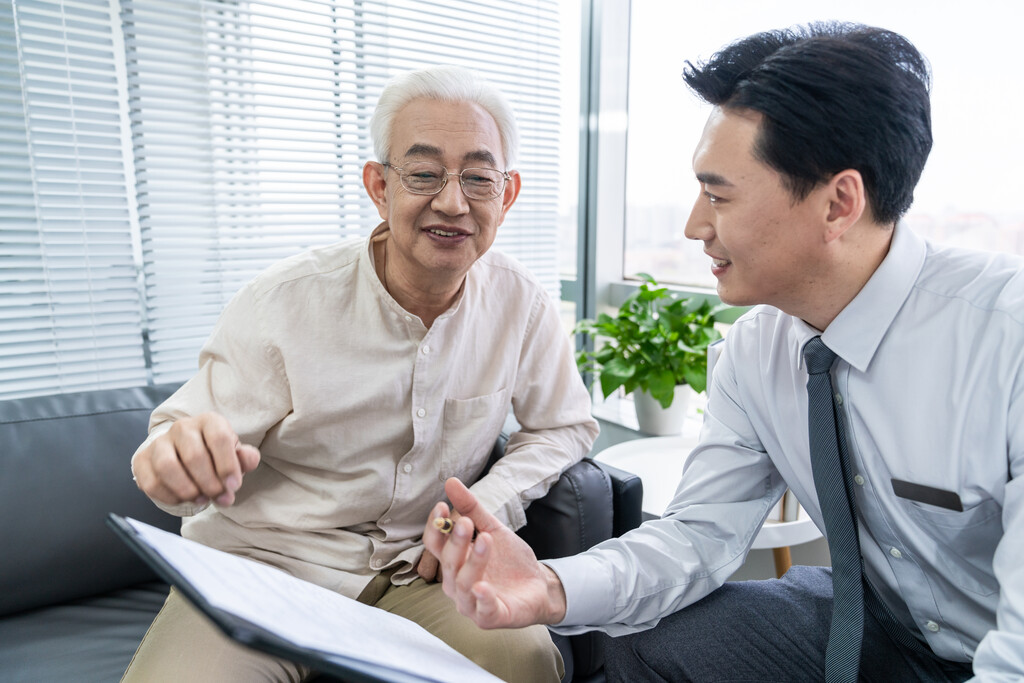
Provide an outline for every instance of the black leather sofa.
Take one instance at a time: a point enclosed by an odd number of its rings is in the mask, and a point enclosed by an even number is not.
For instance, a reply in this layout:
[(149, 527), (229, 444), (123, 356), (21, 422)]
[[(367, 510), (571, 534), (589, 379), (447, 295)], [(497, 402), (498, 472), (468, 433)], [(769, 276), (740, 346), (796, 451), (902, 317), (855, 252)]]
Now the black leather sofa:
[[(104, 390), (0, 401), (0, 596), (0, 679), (7, 683), (65, 681), (105, 683), (118, 680), (166, 595), (167, 588), (104, 524), (109, 511), (138, 519), (167, 530), (178, 531), (179, 520), (158, 510), (135, 486), (129, 470), (129, 458), (146, 434), (149, 414), (175, 387), (161, 386)], [(586, 460), (568, 470), (546, 498), (528, 508), (528, 524), (521, 532), (541, 558), (573, 554), (641, 523), (639, 478)], [(601, 656), (592, 633), (570, 638), (555, 637), (567, 663), (567, 680), (594, 682), (602, 679)], [(500, 457), (504, 440), (498, 440), (493, 457)]]

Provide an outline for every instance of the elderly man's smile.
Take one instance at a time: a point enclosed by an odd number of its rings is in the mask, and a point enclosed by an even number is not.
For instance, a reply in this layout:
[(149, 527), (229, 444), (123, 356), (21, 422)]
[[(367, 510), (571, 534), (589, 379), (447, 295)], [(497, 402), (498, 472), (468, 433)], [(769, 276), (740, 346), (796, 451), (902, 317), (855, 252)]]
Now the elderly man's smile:
[(444, 244), (456, 244), (465, 241), (471, 234), (461, 229), (449, 226), (428, 226), (422, 230), (426, 235), (436, 242)]

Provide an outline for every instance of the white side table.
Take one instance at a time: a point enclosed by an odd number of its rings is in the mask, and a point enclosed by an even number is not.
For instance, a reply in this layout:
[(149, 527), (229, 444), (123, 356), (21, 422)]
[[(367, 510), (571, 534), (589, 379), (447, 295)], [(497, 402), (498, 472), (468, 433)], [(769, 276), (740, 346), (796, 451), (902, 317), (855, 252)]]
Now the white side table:
[[(645, 516), (660, 517), (673, 497), (681, 475), (684, 460), (697, 442), (697, 435), (687, 428), (681, 436), (643, 438), (619, 443), (594, 455), (595, 459), (633, 473), (640, 477), (643, 485), (643, 499), (642, 508)], [(790, 567), (789, 547), (812, 541), (821, 537), (821, 533), (801, 507), (798, 517), (795, 521), (784, 522), (767, 520), (751, 545), (753, 549), (773, 549), (776, 572), (779, 577)]]

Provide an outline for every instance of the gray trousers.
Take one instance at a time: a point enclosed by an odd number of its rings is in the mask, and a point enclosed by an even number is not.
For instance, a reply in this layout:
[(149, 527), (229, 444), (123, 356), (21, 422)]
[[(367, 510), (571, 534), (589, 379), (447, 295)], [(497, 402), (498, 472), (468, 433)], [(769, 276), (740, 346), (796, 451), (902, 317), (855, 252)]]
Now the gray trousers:
[[(819, 682), (824, 680), (824, 659), (832, 608), (831, 570), (826, 568), (795, 566), (781, 579), (758, 581), (730, 582), (702, 600), (663, 619), (654, 629), (616, 638), (602, 637), (609, 683), (667, 683), (786, 682)], [(875, 683), (898, 681), (960, 682), (972, 676), (970, 664), (947, 661), (907, 650), (892, 642), (871, 615), (866, 613), (859, 681)]]

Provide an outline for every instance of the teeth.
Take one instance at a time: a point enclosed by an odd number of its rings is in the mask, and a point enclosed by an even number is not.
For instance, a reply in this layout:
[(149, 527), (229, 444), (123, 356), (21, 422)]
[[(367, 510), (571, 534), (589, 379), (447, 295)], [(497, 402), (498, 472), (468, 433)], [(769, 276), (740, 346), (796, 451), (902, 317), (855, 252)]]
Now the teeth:
[(714, 266), (719, 267), (724, 267), (730, 263), (730, 261), (721, 259), (712, 259)]
[(431, 229), (430, 231), (435, 234), (442, 236), (449, 237), (453, 237), (458, 235), (459, 233), (455, 232), (451, 232), (445, 231), (438, 229)]

